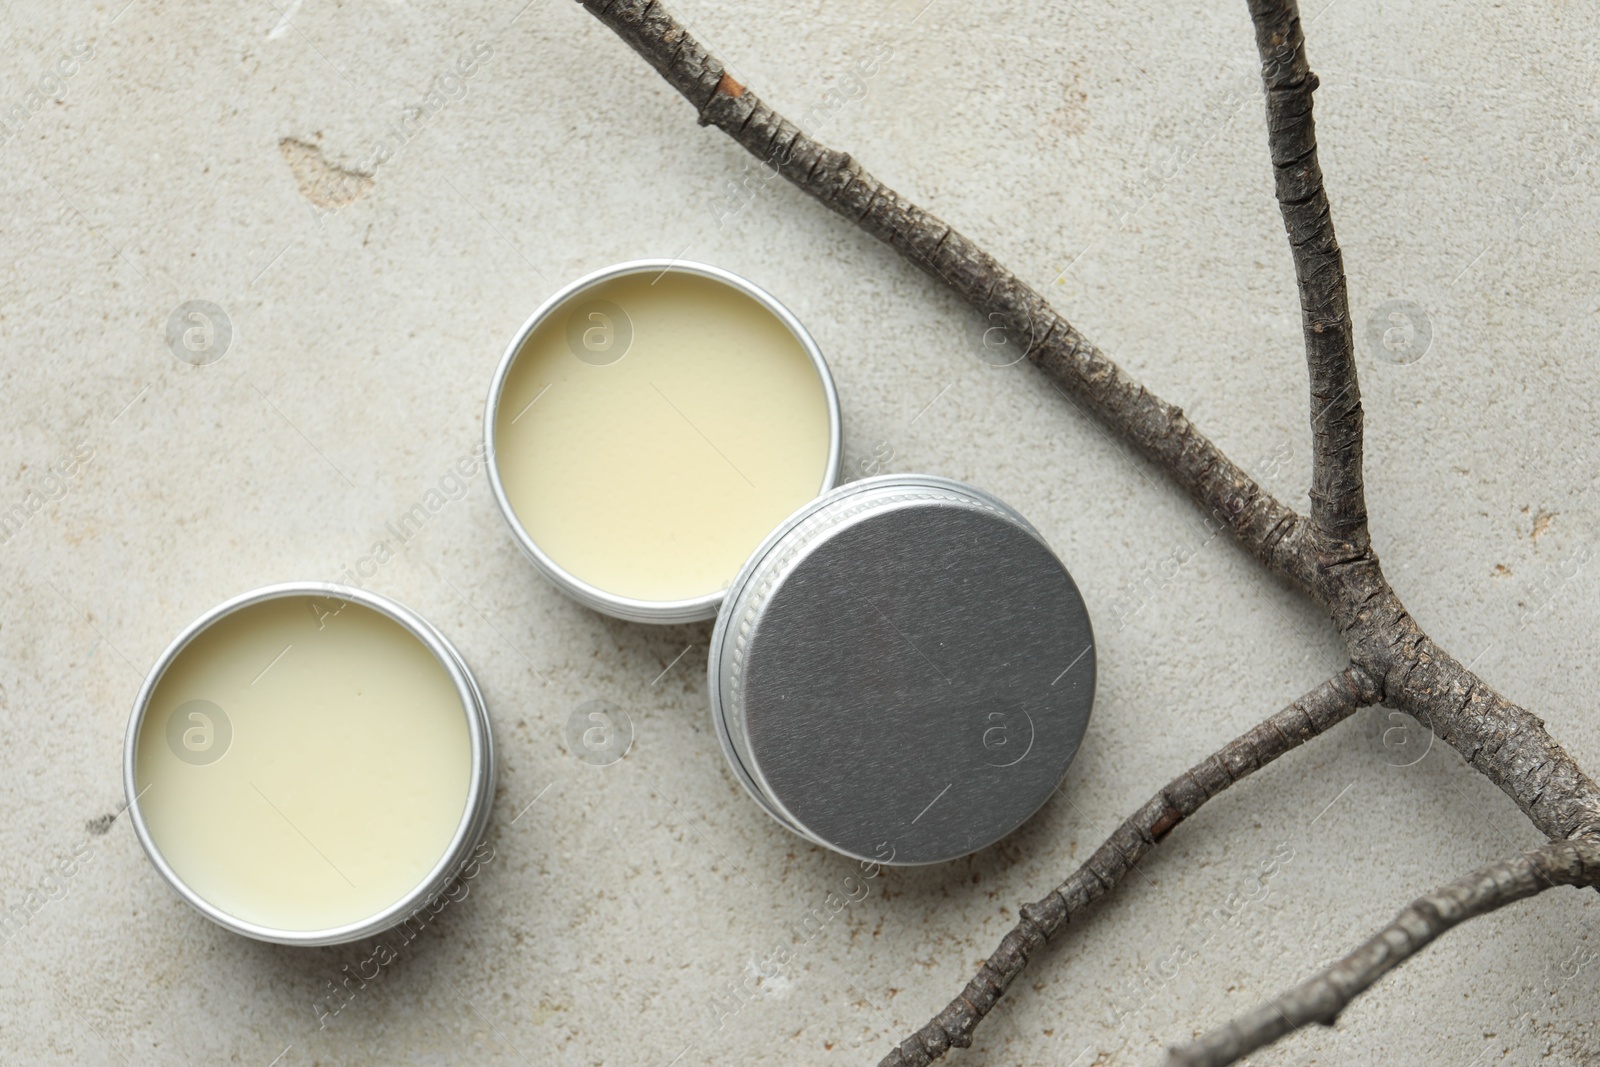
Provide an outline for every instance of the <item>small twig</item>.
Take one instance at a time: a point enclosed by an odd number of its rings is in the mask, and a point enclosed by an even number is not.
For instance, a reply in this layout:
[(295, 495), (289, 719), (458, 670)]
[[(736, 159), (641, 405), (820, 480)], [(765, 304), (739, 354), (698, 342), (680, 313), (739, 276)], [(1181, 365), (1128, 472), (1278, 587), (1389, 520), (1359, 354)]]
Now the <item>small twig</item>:
[(1362, 474), (1363, 421), (1344, 268), (1317, 156), (1312, 100), (1319, 81), (1308, 65), (1298, 10), (1294, 0), (1250, 0), (1265, 88), (1268, 136), (1276, 193), (1292, 253), (1301, 307), (1312, 402), (1313, 467), (1310, 494), (1312, 523), (1330, 539), (1364, 548), (1368, 538)]
[(1041, 946), (1094, 901), (1109, 894), (1159, 841), (1209, 800), (1249, 774), (1327, 730), (1378, 698), (1374, 682), (1358, 668), (1349, 667), (1265, 720), (1171, 782), (1129, 818), (1068, 879), (1041, 900), (1022, 908), (1020, 919), (963, 990), (942, 1012), (880, 1060), (880, 1067), (926, 1067), (952, 1047), (968, 1047), (974, 1031)]
[(1553, 842), (1512, 859), (1487, 866), (1458, 881), (1418, 898), (1389, 924), (1352, 953), (1300, 985), (1185, 1046), (1170, 1050), (1166, 1067), (1224, 1067), (1302, 1027), (1315, 1023), (1330, 1027), (1357, 996), (1444, 933), (1463, 922), (1557, 886), (1600, 886), (1600, 839), (1586, 838)]

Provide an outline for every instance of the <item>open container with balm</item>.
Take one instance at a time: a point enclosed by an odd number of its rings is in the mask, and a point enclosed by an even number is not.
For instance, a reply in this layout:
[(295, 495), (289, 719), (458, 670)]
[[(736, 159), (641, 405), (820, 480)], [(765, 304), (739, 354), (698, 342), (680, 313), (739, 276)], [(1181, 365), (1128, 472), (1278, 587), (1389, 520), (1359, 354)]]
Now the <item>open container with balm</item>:
[(545, 302), (518, 331), (501, 360), (488, 401), (485, 428), (491, 486), (518, 542), (539, 570), (566, 594), (603, 613), (637, 622), (670, 623), (713, 618), (728, 582), (753, 547), (791, 511), (836, 484), (841, 456), (840, 410), (832, 378), (816, 344), (792, 314), (765, 291), (728, 272), (699, 263), (647, 260), (621, 264), (578, 279)]
[(763, 289), (715, 267), (672, 261), (640, 261), (596, 272), (564, 288), (540, 307), (507, 346), (490, 391), (485, 426), (491, 486), (517, 541), (547, 579), (580, 602), (612, 616), (646, 623), (716, 618), (708, 664), (713, 724), (735, 778), (778, 823), (817, 844), (866, 861), (915, 865), (957, 858), (998, 841), (1037, 810), (1060, 782), (1087, 729), (1095, 685), (1095, 647), (1087, 610), (1067, 570), (1021, 514), (980, 489), (928, 475), (885, 475), (837, 487), (841, 444), (839, 404), (826, 361), (800, 322)]
[(159, 658), (139, 692), (126, 737), (124, 776), (133, 828), (153, 863), (179, 894), (210, 919), (239, 934), (283, 944), (324, 945), (356, 941), (398, 925), (445, 889), (468, 861), (487, 824), (494, 785), (494, 756), (489, 720), (479, 690), (455, 648), (425, 620), (391, 600), (368, 592), (321, 583), (293, 583), (260, 588), (219, 605), (186, 628)]

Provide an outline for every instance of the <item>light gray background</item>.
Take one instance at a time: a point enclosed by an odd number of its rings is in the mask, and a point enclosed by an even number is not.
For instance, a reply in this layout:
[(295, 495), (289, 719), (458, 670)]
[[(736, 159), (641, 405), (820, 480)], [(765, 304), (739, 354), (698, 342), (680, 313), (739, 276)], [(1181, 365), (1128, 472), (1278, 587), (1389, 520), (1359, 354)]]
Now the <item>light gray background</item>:
[[(605, 29), (568, 0), (516, 3), (9, 4), (0, 106), (17, 105), (75, 38), (95, 51), (2, 149), (3, 511), (83, 443), (90, 462), (1, 549), (1, 886), (7, 907), (52, 891), (0, 960), (0, 1045), (7, 1062), (156, 1063), (868, 1063), (950, 998), (1016, 917), (1165, 781), (1338, 667), (1341, 650), (1327, 622), (1222, 539), (1207, 541), (1196, 509), (1026, 367), (992, 369), (977, 357), (981, 322), (894, 255), (779, 182), (720, 226), (710, 203), (747, 162)], [(887, 873), (808, 945), (788, 934), (854, 867), (781, 831), (734, 784), (707, 724), (704, 626), (652, 628), (616, 623), (564, 602), (519, 556), (480, 476), (368, 583), (424, 613), (458, 644), (485, 689), (502, 753), (491, 862), (471, 890), (320, 1033), (311, 1004), (359, 949), (300, 951), (257, 944), (213, 928), (163, 885), (125, 823), (87, 825), (120, 809), (123, 729), (140, 678), (174, 632), (222, 598), (273, 580), (331, 577), (355, 562), (479, 440), (482, 398), (503, 343), (539, 300), (577, 274), (626, 258), (675, 255), (712, 261), (767, 286), (812, 328), (839, 378), (851, 469), (922, 470), (976, 482), (1014, 503), (1046, 534), (1079, 581), (1099, 627), (1100, 698), (1085, 746), (1058, 796), (1006, 843), (953, 865)], [(1506, 6), (1336, 0), (1307, 11), (1323, 157), (1360, 323), (1394, 299), (1424, 308), (1433, 340), (1409, 366), (1361, 350), (1373, 538), (1401, 595), (1441, 643), (1540, 716), (1585, 766), (1600, 768), (1595, 708), (1597, 391), (1597, 5), (1581, 0)], [(1252, 36), (1243, 4), (1072, 4), (728, 5), (679, 0), (673, 6), (779, 108), (803, 114), (883, 42), (894, 54), (821, 135), (980, 241), (1291, 503), (1305, 505), (1307, 401), (1290, 264), (1271, 193)], [(1291, 755), (1210, 805), (1032, 968), (960, 1063), (1142, 1064), (1349, 949), (1418, 892), (1537, 840), (1513, 805), (1442, 746), (1396, 769), (1367, 717)], [(1325, 1030), (1256, 1057), (1271, 1064), (1600, 1062), (1600, 915), (1594, 895), (1560, 890), (1454, 933)], [(477, 41), (494, 49), (457, 97), (368, 182), (332, 184)], [(563, 741), (568, 713), (591, 698), (629, 708), (638, 733), (628, 757), (605, 769), (580, 764)], [(222, 360), (201, 368), (177, 361), (163, 338), (170, 311), (191, 298), (222, 306), (235, 333)], [(785, 943), (795, 962), (719, 1028), (714, 999)], [(65, 883), (45, 879), (78, 848), (90, 856)], [(1228, 900), (1264, 894), (1232, 918), (1204, 921)], [(1293, 854), (1263, 885), (1257, 872), (1283, 845)], [(329, 194), (355, 199), (318, 220)]]

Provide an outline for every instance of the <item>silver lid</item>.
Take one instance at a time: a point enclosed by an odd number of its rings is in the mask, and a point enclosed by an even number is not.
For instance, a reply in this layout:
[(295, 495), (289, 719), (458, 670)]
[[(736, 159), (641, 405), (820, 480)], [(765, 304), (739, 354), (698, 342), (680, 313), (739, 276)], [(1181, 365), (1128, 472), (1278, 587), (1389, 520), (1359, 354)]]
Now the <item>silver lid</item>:
[(1093, 635), (1085, 605), (1065, 567), (1022, 515), (980, 489), (928, 475), (888, 475), (844, 485), (806, 505), (770, 535), (737, 575), (716, 622), (708, 666), (714, 723), (736, 778), (779, 822), (807, 839), (859, 859), (902, 864), (937, 863), (979, 850), (1013, 831), (1047, 800), (1076, 753), (1088, 723), (1095, 684)]

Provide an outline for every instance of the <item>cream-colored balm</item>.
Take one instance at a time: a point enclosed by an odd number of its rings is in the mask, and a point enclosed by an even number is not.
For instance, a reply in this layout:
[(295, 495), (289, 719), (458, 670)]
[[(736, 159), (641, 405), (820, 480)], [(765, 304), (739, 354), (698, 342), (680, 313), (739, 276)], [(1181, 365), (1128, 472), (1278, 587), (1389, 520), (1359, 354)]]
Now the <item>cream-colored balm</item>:
[(140, 809), (154, 844), (177, 876), (202, 898), (228, 915), (273, 929), (300, 932), (326, 930), (376, 916), (417, 888), (445, 854), (468, 804), (472, 758), (467, 712), (449, 674), (427, 646), (389, 617), (355, 603), (288, 595), (250, 605), (219, 620), (198, 634), (168, 666), (152, 695), (137, 741), (134, 776)]
[(685, 272), (655, 270), (608, 279), (575, 294), (529, 334), (508, 372), (496, 412), (495, 449), (505, 496), (532, 541), (563, 571), (609, 594), (647, 601), (689, 600), (723, 590), (752, 551), (788, 515), (818, 494), (826, 479), (830, 448), (830, 412), (819, 371), (794, 333), (758, 300), (719, 280)]

